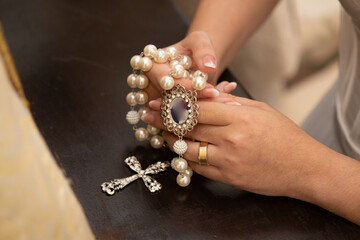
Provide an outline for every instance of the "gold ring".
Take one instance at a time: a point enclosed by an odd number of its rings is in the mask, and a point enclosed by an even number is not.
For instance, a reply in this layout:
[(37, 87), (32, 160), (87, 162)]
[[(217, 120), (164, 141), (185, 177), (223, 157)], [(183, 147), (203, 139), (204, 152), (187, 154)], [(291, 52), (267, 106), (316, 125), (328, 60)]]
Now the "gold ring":
[(200, 142), (199, 152), (198, 156), (199, 164), (202, 165), (209, 165), (207, 161), (207, 154), (208, 146), (208, 142)]

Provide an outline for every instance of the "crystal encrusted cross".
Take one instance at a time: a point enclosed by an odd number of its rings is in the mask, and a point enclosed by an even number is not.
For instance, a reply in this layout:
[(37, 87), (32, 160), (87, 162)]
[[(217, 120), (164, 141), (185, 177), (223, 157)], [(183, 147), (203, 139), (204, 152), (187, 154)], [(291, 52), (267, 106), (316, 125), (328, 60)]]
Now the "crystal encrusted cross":
[(159, 162), (150, 165), (144, 170), (141, 169), (141, 165), (137, 158), (132, 156), (125, 159), (125, 163), (134, 171), (138, 174), (136, 174), (126, 178), (119, 179), (115, 179), (109, 182), (105, 182), (101, 184), (102, 191), (110, 195), (114, 195), (116, 191), (122, 189), (130, 183), (138, 179), (138, 178), (142, 178), (146, 186), (151, 192), (155, 192), (161, 189), (162, 185), (154, 179), (147, 174), (155, 174), (167, 170), (165, 169), (171, 165), (167, 162)]

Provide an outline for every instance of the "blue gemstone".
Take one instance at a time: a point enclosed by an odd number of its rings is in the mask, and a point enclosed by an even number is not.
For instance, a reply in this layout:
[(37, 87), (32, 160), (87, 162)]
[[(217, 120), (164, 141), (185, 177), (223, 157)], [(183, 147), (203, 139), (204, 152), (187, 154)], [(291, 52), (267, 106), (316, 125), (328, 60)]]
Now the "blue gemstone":
[(184, 99), (180, 98), (176, 98), (171, 102), (170, 109), (172, 118), (176, 123), (181, 124), (185, 123), (186, 119), (187, 121), (189, 107), (188, 106)]

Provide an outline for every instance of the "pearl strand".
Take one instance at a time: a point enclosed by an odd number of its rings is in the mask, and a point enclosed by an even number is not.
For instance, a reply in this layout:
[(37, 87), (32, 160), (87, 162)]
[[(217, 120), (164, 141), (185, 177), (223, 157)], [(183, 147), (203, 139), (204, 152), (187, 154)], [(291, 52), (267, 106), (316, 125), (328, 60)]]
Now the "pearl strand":
[[(137, 128), (136, 125), (139, 121), (149, 110), (146, 106), (141, 106), (137, 112), (134, 108), (137, 105), (143, 105), (147, 103), (148, 99), (148, 95), (144, 90), (149, 84), (149, 80), (144, 73), (150, 71), (153, 65), (152, 60), (159, 64), (168, 63), (170, 68), (169, 74), (162, 77), (160, 81), (160, 86), (165, 90), (169, 90), (173, 88), (175, 84), (175, 79), (181, 78), (185, 78), (192, 81), (192, 87), (196, 90), (201, 90), (205, 88), (208, 75), (198, 70), (194, 72), (190, 71), (192, 65), (192, 61), (190, 57), (179, 54), (176, 48), (172, 47), (169, 47), (165, 49), (159, 49), (155, 46), (149, 43), (140, 55), (136, 55), (131, 58), (130, 64), (133, 69), (133, 73), (128, 76), (127, 83), (132, 90), (126, 97), (126, 101), (130, 106), (130, 111), (127, 113), (126, 118), (129, 123), (134, 126), (135, 134), (135, 138), (139, 141), (144, 141), (148, 139), (149, 134), (153, 135), (150, 140), (150, 143), (153, 148), (158, 149), (164, 145), (164, 140), (162, 136), (158, 135), (161, 130), (148, 124), (146, 128)], [(191, 181), (191, 177), (193, 173), (187, 162), (182, 156), (187, 150), (187, 144), (181, 137), (173, 144), (174, 151), (180, 156), (173, 159), (171, 163), (172, 168), (179, 173), (176, 179), (179, 186), (184, 187), (188, 186)], [(140, 88), (138, 92), (133, 91), (136, 88)]]
[[(139, 141), (144, 141), (148, 139), (150, 135), (154, 135), (150, 137), (150, 144), (153, 148), (157, 149), (161, 148), (164, 144), (164, 140), (162, 136), (158, 135), (160, 130), (148, 124), (146, 128), (140, 127), (138, 129), (136, 125), (142, 117), (150, 110), (145, 106), (140, 105), (145, 105), (148, 101), (148, 97), (147, 93), (142, 89), (146, 89), (149, 84), (149, 78), (143, 73), (150, 71), (153, 64), (152, 60), (157, 53), (157, 48), (153, 45), (147, 45), (144, 49), (142, 54), (133, 56), (130, 61), (130, 64), (133, 69), (133, 73), (129, 75), (127, 79), (127, 83), (132, 90), (127, 96), (126, 99), (127, 102), (130, 106), (130, 111), (127, 113), (126, 118), (129, 124), (133, 125), (133, 129), (135, 130), (135, 138)], [(137, 104), (141, 106), (137, 112), (134, 108)], [(141, 89), (135, 93), (135, 88)]]

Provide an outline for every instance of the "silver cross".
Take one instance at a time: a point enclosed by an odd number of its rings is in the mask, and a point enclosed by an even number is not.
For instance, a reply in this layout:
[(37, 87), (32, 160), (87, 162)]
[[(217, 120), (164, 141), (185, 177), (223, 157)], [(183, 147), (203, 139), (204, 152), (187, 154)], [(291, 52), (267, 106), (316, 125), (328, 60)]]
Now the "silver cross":
[(125, 159), (125, 163), (134, 171), (138, 174), (125, 178), (119, 179), (115, 179), (109, 182), (105, 182), (101, 184), (102, 191), (107, 193), (109, 195), (114, 195), (116, 190), (120, 190), (130, 183), (138, 179), (138, 178), (142, 178), (146, 186), (151, 192), (155, 192), (161, 189), (162, 185), (154, 179), (146, 174), (156, 174), (166, 170), (170, 165), (169, 161), (164, 163), (160, 161), (154, 164), (149, 165), (145, 170), (142, 170), (140, 162), (133, 156), (132, 156)]

